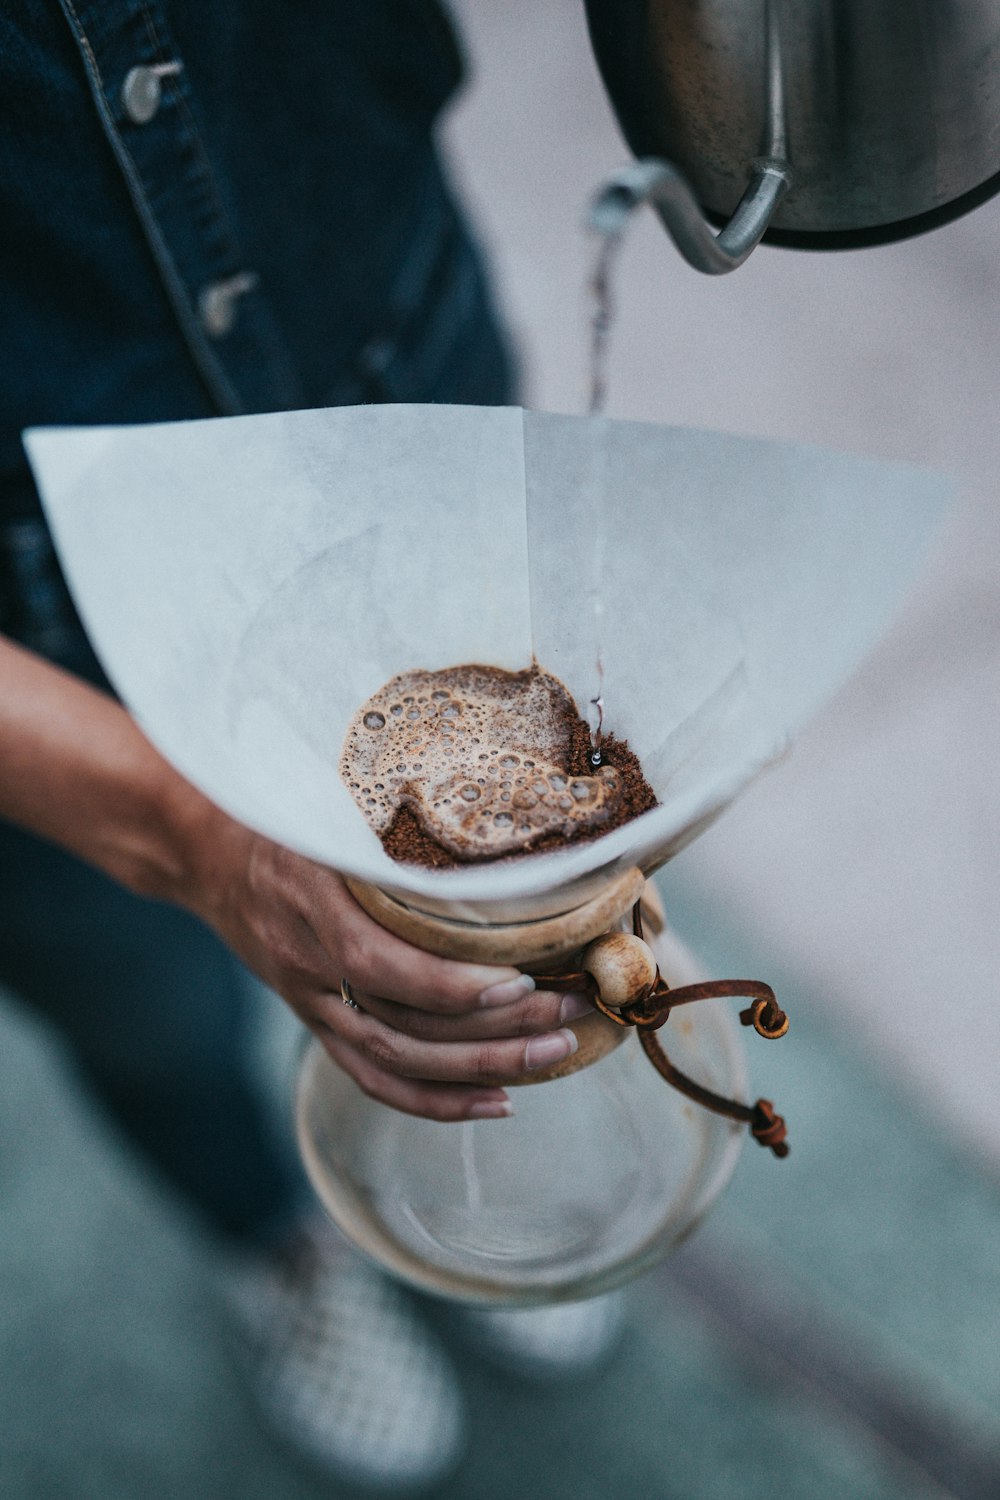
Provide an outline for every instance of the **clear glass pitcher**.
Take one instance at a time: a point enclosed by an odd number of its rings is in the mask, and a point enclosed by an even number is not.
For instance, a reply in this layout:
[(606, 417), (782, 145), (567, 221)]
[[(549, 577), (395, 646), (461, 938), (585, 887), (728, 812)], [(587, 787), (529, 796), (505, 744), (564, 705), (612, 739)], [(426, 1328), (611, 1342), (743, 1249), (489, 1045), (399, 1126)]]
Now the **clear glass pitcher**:
[[(746, 1130), (666, 1086), (644, 1053), (637, 1031), (612, 1026), (596, 1013), (577, 1023), (580, 1049), (554, 1076), (511, 1089), (515, 1112), (510, 1120), (444, 1124), (405, 1116), (367, 1098), (314, 1041), (303, 1055), (296, 1100), (298, 1140), (310, 1179), (329, 1214), (351, 1240), (393, 1272), (426, 1290), (484, 1304), (528, 1305), (585, 1297), (607, 1290), (650, 1266), (683, 1238), (702, 1217), (733, 1172)], [(743, 1099), (746, 1087), (743, 1047), (731, 1001), (717, 998), (684, 1007), (662, 1033), (673, 1064), (720, 1095)], [(662, 929), (646, 933), (661, 974), (672, 987), (692, 984), (703, 977), (679, 941)], [(607, 931), (606, 911), (597, 921)]]

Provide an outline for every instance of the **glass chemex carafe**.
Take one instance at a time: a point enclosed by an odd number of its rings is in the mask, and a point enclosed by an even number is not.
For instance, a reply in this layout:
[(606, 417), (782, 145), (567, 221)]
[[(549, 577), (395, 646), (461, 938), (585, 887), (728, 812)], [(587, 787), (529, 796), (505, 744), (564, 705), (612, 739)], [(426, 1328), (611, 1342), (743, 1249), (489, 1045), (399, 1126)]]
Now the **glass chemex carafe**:
[[(745, 1131), (731, 1115), (714, 1112), (735, 1097), (740, 1112), (747, 1082), (739, 1030), (726, 998), (698, 998), (700, 977), (688, 952), (665, 928), (656, 890), (634, 868), (614, 878), (585, 904), (532, 922), (476, 925), (421, 911), (358, 881), (350, 888), (372, 916), (395, 932), (443, 956), (519, 965), (547, 986), (580, 982), (582, 962), (610, 1004), (572, 1024), (580, 1045), (573, 1057), (545, 1072), (512, 1081), (515, 1111), (511, 1120), (441, 1124), (401, 1114), (365, 1097), (314, 1042), (305, 1053), (297, 1087), (297, 1135), (309, 1176), (328, 1212), (348, 1238), (395, 1273), (427, 1290), (480, 1303), (526, 1305), (595, 1295), (648, 1268), (686, 1235), (707, 1210), (733, 1171)], [(679, 1011), (662, 1033), (671, 1071), (678, 1068), (696, 1096), (710, 1089), (715, 1107), (666, 1086), (640, 1044), (640, 1027), (615, 1024), (613, 1002), (648, 989), (658, 973)], [(758, 998), (746, 1015), (765, 1035), (781, 1035), (788, 1022), (764, 997), (767, 986), (734, 983), (731, 992)], [(755, 1115), (743, 1105), (742, 1119), (782, 1155), (784, 1130), (777, 1117)], [(631, 931), (637, 922), (649, 946)]]

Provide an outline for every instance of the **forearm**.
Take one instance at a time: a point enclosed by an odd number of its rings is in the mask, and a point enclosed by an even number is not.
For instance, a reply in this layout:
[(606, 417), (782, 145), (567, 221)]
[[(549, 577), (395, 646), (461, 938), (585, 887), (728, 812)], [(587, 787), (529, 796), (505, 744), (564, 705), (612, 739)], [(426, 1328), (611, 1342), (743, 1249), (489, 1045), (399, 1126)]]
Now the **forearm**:
[(198, 837), (202, 824), (222, 815), (160, 756), (124, 709), (106, 694), (0, 637), (0, 815), (82, 857), (136, 892), (165, 899), (184, 900), (195, 879), (194, 852), (204, 841)]
[[(554, 1062), (577, 1045), (571, 1031), (556, 1031), (540, 1054), (535, 1041), (572, 1017), (563, 1012), (570, 996), (531, 992), (531, 983), (513, 969), (460, 964), (425, 953), (378, 928), (359, 907), (338, 875), (256, 834), (217, 808), (167, 764), (115, 700), (0, 637), (0, 815), (68, 849), (140, 894), (176, 901), (206, 921), (239, 957), (290, 1004), (362, 1089), (394, 1107), (432, 1119), (455, 1120), (508, 1114), (510, 1102), (495, 1080)], [(372, 1011), (353, 1011), (341, 1004), (341, 982), (347, 977)]]

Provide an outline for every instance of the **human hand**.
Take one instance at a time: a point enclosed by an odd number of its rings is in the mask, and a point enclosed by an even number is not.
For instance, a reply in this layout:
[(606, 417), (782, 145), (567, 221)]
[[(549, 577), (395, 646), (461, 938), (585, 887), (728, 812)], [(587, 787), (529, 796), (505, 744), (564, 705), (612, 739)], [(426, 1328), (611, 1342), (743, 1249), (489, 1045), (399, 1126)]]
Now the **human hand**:
[[(576, 1037), (564, 1025), (591, 1008), (580, 996), (535, 991), (533, 981), (516, 970), (459, 963), (435, 957), (387, 932), (364, 913), (338, 874), (273, 843), (214, 809), (200, 836), (199, 878), (186, 903), (213, 926), (230, 948), (286, 1001), (332, 1057), (368, 1096), (406, 1112), (443, 1122), (510, 1115), (510, 1100), (494, 1080), (553, 1065), (576, 1050)], [(346, 977), (360, 1009), (343, 1004), (340, 987)]]

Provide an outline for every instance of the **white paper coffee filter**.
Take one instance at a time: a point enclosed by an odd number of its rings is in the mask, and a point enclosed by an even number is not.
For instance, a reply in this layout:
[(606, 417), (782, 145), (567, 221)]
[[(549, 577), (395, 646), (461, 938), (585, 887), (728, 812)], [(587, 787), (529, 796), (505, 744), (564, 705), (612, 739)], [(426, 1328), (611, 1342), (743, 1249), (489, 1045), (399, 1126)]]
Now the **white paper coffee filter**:
[[(945, 482), (926, 471), (787, 444), (659, 426), (504, 409), (408, 405), (339, 408), (147, 426), (34, 430), (25, 439), (60, 557), (85, 624), (111, 680), (152, 741), (184, 774), (231, 814), (305, 854), (399, 893), (450, 902), (457, 914), (579, 889), (627, 862), (650, 869), (676, 850), (774, 757), (877, 639), (915, 570), (948, 496)], [(365, 699), (398, 671), (480, 662), (516, 670), (533, 656), (567, 684), (581, 709), (601, 689), (608, 729), (630, 740), (662, 805), (609, 835), (558, 853), (441, 873), (388, 859), (339, 777), (337, 766), (347, 724)]]

